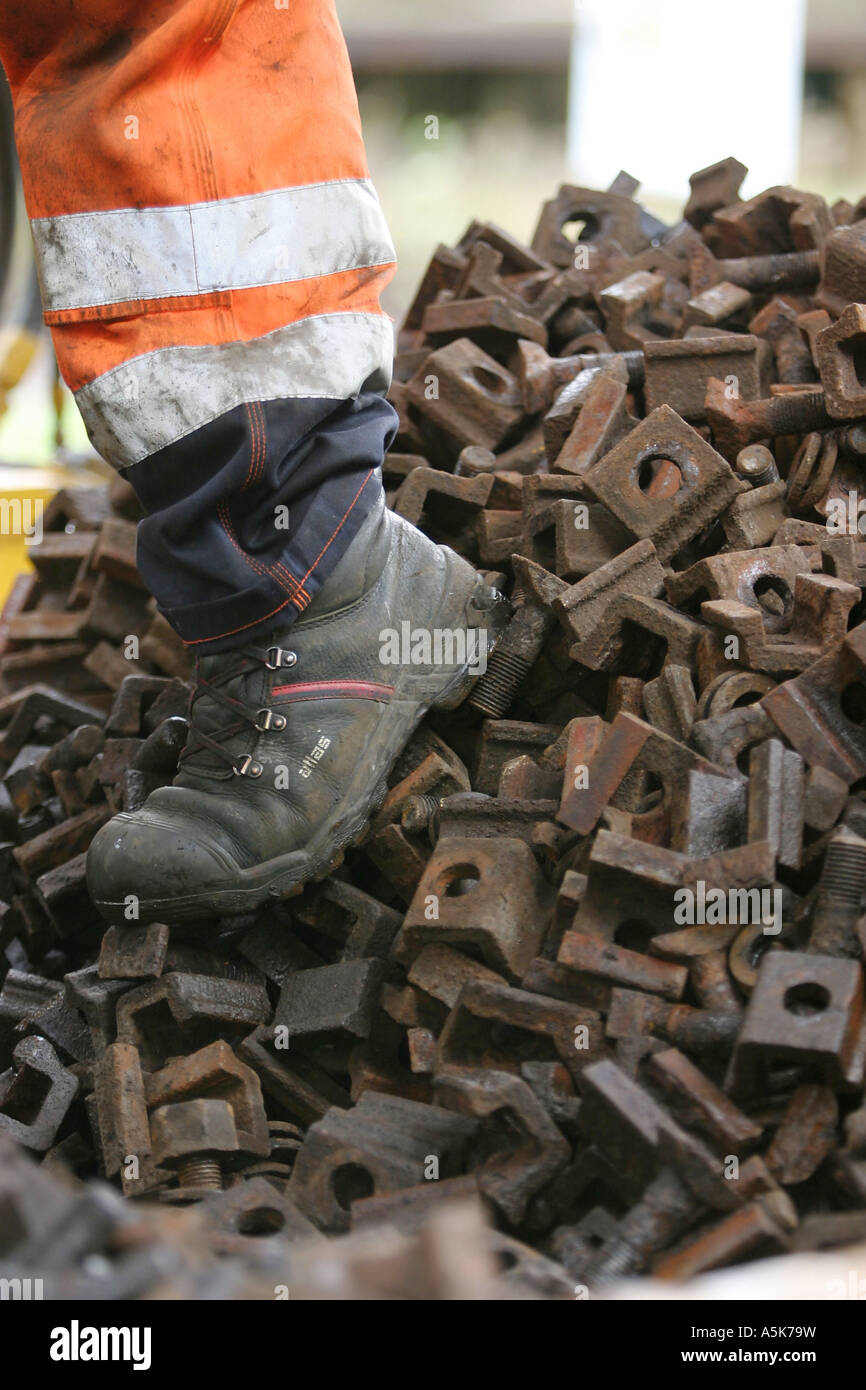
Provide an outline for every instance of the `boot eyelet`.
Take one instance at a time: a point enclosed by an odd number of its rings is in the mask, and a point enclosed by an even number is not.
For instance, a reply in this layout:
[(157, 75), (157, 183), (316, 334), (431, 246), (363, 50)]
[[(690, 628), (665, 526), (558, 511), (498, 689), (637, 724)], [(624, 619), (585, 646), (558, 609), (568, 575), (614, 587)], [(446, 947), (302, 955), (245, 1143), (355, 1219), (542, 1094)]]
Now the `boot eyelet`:
[(256, 762), (250, 753), (242, 756), (239, 762), (233, 765), (233, 771), (235, 775), (243, 776), (258, 777), (262, 775), (263, 769), (262, 763)]
[(267, 650), (265, 664), (266, 668), (272, 670), (282, 669), (294, 666), (298, 662), (297, 654), (293, 651), (283, 649), (277, 646), (272, 646)]
[(283, 730), (286, 726), (286, 719), (283, 715), (276, 713), (269, 709), (264, 708), (257, 711), (257, 720), (254, 726), (257, 731), (264, 732), (272, 730)]

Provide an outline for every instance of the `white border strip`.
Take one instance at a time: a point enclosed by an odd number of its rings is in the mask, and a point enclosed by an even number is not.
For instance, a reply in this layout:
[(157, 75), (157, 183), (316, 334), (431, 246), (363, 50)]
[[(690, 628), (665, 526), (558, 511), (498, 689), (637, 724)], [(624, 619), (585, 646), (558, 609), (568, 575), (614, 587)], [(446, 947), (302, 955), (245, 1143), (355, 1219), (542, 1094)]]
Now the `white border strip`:
[(80, 309), (133, 301), (205, 294), (220, 290), (243, 289), (308, 279), (392, 262), (396, 256), (376, 192), (370, 180), (337, 180), (216, 201), (180, 206), (104, 211), (33, 219), (31, 223), (44, 307), (47, 312)]
[(363, 389), (385, 391), (390, 383), (394, 346), (392, 321), (383, 314), (338, 313), (305, 318), (254, 340), (202, 346), (172, 346), (141, 355), (97, 377), (74, 394), (95, 449), (117, 468), (129, 467), (246, 401), (299, 398), (352, 399)]

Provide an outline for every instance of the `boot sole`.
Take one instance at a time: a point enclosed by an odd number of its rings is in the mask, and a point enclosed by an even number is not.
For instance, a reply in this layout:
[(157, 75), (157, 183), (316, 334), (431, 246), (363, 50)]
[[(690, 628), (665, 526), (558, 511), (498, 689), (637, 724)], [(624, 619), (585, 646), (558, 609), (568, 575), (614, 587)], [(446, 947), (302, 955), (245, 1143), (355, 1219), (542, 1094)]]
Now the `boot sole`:
[[(362, 841), (370, 821), (386, 797), (390, 770), (417, 727), (431, 709), (455, 710), (467, 697), (480, 677), (466, 666), (453, 673), (438, 690), (430, 689), (425, 698), (393, 698), (379, 727), (373, 761), (382, 763), (371, 787), (369, 759), (360, 764), (355, 778), (330, 817), (303, 850), (296, 850), (240, 872), (225, 889), (211, 888), (206, 892), (160, 900), (140, 900), (139, 921), (186, 921), (210, 916), (227, 917), (249, 913), (266, 901), (296, 897), (308, 883), (322, 881), (342, 863), (346, 850)], [(508, 620), (509, 604), (478, 577), (462, 609), (449, 624), (443, 616), (439, 627), (486, 626), (488, 633), (488, 655), (495, 649)], [(104, 915), (123, 910), (123, 903), (97, 902)], [(436, 677), (405, 677), (406, 682), (435, 687)]]

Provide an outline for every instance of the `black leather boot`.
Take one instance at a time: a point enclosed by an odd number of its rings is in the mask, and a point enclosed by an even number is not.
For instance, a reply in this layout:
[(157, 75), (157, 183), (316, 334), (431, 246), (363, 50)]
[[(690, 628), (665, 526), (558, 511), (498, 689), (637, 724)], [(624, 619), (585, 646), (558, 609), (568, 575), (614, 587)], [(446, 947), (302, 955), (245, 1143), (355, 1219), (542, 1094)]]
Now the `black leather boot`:
[(437, 545), (380, 503), (372, 512), (323, 589), (293, 626), (267, 641), (199, 660), (188, 741), (173, 785), (156, 790), (137, 812), (118, 814), (98, 832), (88, 853), (87, 880), (93, 901), (109, 922), (171, 921), (246, 913), (268, 898), (293, 896), (309, 880), (324, 877), (340, 860), (345, 847), (359, 840), (385, 795), (389, 770), (425, 713), (433, 706), (454, 708), (470, 690), (507, 618), (508, 606), (454, 551)]

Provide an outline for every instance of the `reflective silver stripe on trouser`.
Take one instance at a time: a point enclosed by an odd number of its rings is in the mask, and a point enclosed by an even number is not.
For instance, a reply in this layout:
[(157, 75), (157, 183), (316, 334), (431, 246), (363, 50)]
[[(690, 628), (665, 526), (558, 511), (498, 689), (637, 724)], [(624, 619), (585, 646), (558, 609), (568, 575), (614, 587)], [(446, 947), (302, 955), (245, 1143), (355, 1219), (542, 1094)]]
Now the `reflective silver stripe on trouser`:
[(49, 312), (284, 283), (392, 262), (396, 256), (378, 199), (370, 180), (337, 180), (190, 205), (68, 214), (31, 220), (44, 308)]
[(104, 373), (74, 393), (94, 447), (117, 468), (128, 467), (244, 402), (291, 398), (322, 398), (340, 400), (354, 398), (362, 388), (385, 392), (390, 382), (394, 346), (391, 320), (387, 316), (369, 313), (336, 313), (306, 318), (253, 340), (201, 346), (172, 346), (143, 354)]

